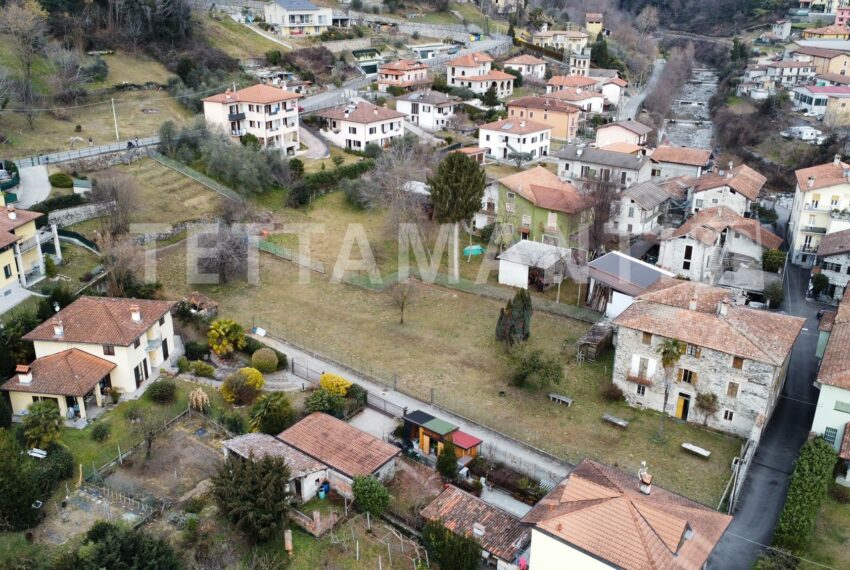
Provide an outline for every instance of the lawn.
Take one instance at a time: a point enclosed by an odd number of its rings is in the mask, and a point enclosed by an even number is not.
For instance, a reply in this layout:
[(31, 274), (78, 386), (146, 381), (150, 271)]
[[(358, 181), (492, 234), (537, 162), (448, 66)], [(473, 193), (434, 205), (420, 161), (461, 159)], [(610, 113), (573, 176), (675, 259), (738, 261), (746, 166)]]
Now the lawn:
[(203, 26), (203, 33), (208, 42), (228, 55), (239, 60), (245, 59), (264, 58), (266, 52), (275, 50), (286, 51), (286, 47), (250, 30), (245, 26), (234, 21), (228, 16), (221, 14), (212, 15), (208, 13), (198, 16)]
[(83, 284), (79, 278), (88, 273), (101, 264), (100, 259), (98, 255), (84, 248), (61, 241), (61, 247), (63, 258), (63, 263), (57, 267), (57, 273), (63, 281), (67, 278), (67, 282), (72, 290), (79, 289)]
[(800, 562), (799, 569), (812, 570), (826, 566), (834, 568), (850, 568), (850, 550), (848, 546), (850, 542), (850, 504), (838, 502), (831, 494), (821, 506), (812, 540), (802, 558), (818, 563), (822, 566)]
[[(132, 54), (127, 52), (119, 51), (118, 52), (101, 56), (109, 66), (109, 71), (106, 80), (102, 83), (90, 85), (94, 87), (107, 87), (126, 83), (135, 84), (141, 84), (149, 82), (165, 85), (174, 75), (167, 70), (163, 64), (143, 54)], [(86, 56), (85, 63), (94, 60), (94, 56)]]
[(323, 164), (327, 170), (328, 169), (336, 168), (332, 158), (337, 156), (342, 157), (344, 161), (343, 164), (350, 164), (359, 161), (361, 157), (346, 152), (340, 148), (329, 144), (330, 152), (331, 157), (319, 160), (311, 159), (302, 159), (305, 167), (305, 173), (309, 174), (320, 171)]

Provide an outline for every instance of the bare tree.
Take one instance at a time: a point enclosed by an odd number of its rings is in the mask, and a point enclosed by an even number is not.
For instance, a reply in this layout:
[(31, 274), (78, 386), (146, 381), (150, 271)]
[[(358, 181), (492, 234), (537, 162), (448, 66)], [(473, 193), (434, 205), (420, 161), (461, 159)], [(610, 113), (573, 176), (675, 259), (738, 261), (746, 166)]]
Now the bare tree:
[(584, 188), (591, 191), (586, 196), (590, 204), (591, 221), (588, 230), (588, 249), (593, 250), (599, 250), (605, 244), (605, 225), (611, 217), (612, 205), (616, 202), (617, 190), (615, 182), (592, 179), (584, 182)]
[(101, 218), (103, 233), (115, 236), (128, 232), (132, 214), (137, 204), (137, 197), (140, 190), (135, 179), (125, 174), (113, 170), (109, 170), (94, 179), (91, 197), (93, 201), (108, 204), (108, 215)]
[(50, 81), (53, 87), (56, 98), (63, 102), (76, 104), (79, 98), (85, 93), (82, 87), (83, 75), (78, 53), (54, 44), (47, 52), (48, 58), (51, 68), (51, 74)]
[(16, 59), (19, 73), (19, 89), (21, 101), (25, 108), (31, 106), (35, 98), (33, 83), (33, 67), (37, 59), (43, 52), (46, 46), (47, 28), (47, 13), (36, 0), (19, 0), (5, 6), (0, 12), (0, 32), (5, 38), (4, 42), (9, 46)]
[(99, 235), (97, 239), (98, 245), (102, 253), (102, 261), (104, 269), (107, 273), (106, 282), (108, 295), (114, 297), (126, 297), (126, 284), (138, 278), (137, 269), (143, 267), (142, 258), (142, 248), (133, 240), (129, 234), (120, 234), (115, 236), (107, 231)]
[(149, 460), (151, 456), (153, 441), (162, 433), (168, 419), (163, 411), (155, 408), (150, 408), (141, 413), (133, 422), (131, 426), (132, 432), (142, 437), (145, 445), (145, 461)]
[(247, 277), (250, 236), (243, 226), (221, 223), (216, 233), (207, 233), (200, 236), (200, 245), (206, 250), (204, 255), (198, 261), (199, 270), (203, 273), (217, 274), (221, 283), (227, 283), (236, 279), (243, 279)]
[(656, 7), (652, 5), (646, 5), (641, 11), (635, 19), (635, 24), (639, 33), (642, 34), (646, 34), (657, 29), (659, 22), (658, 11)]
[(508, 156), (509, 159), (513, 160), (517, 167), (518, 168), (522, 168), (523, 163), (530, 161), (534, 157), (528, 152), (511, 152)]
[(405, 310), (411, 301), (413, 290), (410, 279), (406, 279), (406, 280), (394, 283), (394, 284), (387, 288), (387, 292), (394, 305), (399, 309), (400, 319), (399, 324), (404, 324), (404, 318)]

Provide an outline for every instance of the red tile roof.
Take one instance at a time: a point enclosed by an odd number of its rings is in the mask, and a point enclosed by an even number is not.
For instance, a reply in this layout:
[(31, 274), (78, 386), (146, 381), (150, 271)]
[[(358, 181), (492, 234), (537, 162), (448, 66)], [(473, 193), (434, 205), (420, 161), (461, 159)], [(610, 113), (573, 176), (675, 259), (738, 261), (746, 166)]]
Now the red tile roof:
[(385, 64), (379, 66), (378, 71), (380, 73), (393, 74), (403, 74), (407, 72), (424, 69), (428, 69), (429, 66), (424, 63), (412, 60), (398, 60), (398, 61)]
[[(422, 516), (428, 521), (439, 521), (448, 529), (458, 535), (471, 537), (478, 541), (482, 548), (509, 564), (514, 562), (530, 540), (530, 532), (522, 526), (516, 517), (473, 496), (449, 484), (443, 492), (421, 511)], [(473, 529), (476, 524), (483, 526), (483, 535), (476, 536)]]
[(327, 414), (316, 412), (309, 415), (280, 434), (278, 438), (305, 454), (321, 462), (348, 477), (371, 475), (400, 454), (400, 449)]
[(547, 169), (539, 165), (533, 168), (499, 179), (499, 182), (507, 188), (519, 194), (539, 207), (571, 214), (580, 212), (590, 207), (587, 201), (575, 186), (562, 180), (556, 175)]
[(599, 81), (591, 78), (580, 76), (562, 76), (553, 76), (548, 80), (547, 85), (556, 86), (573, 87), (578, 88), (595, 86)]
[(638, 476), (586, 459), (570, 475), (541, 500), (521, 521), (614, 566), (628, 570), (665, 569), (694, 569), (702, 567), (732, 520), (731, 516), (726, 515), (658, 487), (653, 487), (650, 496), (640, 493)]
[(524, 54), (509, 59), (503, 62), (506, 65), (510, 64), (521, 65), (545, 65), (545, 61), (528, 54)]
[(834, 386), (850, 391), (850, 288), (847, 288), (835, 314), (831, 332), (824, 353), (816, 379), (823, 384)]
[(65, 396), (84, 396), (92, 390), (98, 382), (108, 375), (116, 366), (116, 364), (74, 348), (36, 359), (28, 368), (32, 375), (31, 383), (21, 383), (19, 373), (9, 379), (2, 387), (3, 390)]
[(760, 191), (768, 179), (748, 166), (741, 164), (722, 175), (715, 173), (705, 175), (697, 179), (694, 185), (694, 192), (696, 193), (725, 186), (733, 189), (741, 194), (751, 201), (757, 200)]
[(665, 230), (659, 238), (664, 241), (678, 238), (687, 235), (706, 245), (710, 245), (715, 243), (723, 231), (729, 229), (745, 236), (754, 242), (768, 249), (777, 249), (783, 242), (782, 238), (763, 228), (758, 220), (741, 216), (732, 210), (724, 206), (701, 209), (680, 227), (673, 230)]
[(473, 82), (488, 81), (516, 80), (515, 76), (505, 72), (497, 70), (491, 70), (485, 74), (474, 76), (465, 76), (460, 78), (460, 79)]
[(463, 55), (450, 61), (446, 64), (447, 66), (462, 67), (476, 67), (484, 63), (488, 63), (493, 61), (493, 59), (489, 54), (482, 52), (475, 53), (471, 53)]
[(655, 149), (652, 154), (652, 158), (657, 161), (695, 166), (704, 166), (709, 162), (712, 152), (709, 150), (684, 147), (677, 147), (662, 145)]
[[(169, 301), (145, 300), (121, 298), (93, 297), (81, 297), (55, 315), (53, 319), (47, 320), (23, 337), (26, 341), (56, 341), (69, 343), (102, 344), (121, 346), (128, 346), (136, 340), (171, 309), (173, 303)], [(55, 336), (53, 321), (60, 320), (64, 331), (61, 337)], [(141, 317), (139, 321), (132, 320), (131, 309), (138, 306)]]
[(0, 209), (0, 247), (4, 247), (15, 243), (21, 238), (14, 234), (14, 230), (23, 226), (45, 214), (38, 212), (17, 209), (11, 205), (7, 205), (4, 209)]
[(258, 84), (246, 88), (235, 91), (228, 89), (223, 93), (217, 94), (203, 99), (203, 101), (221, 103), (225, 104), (243, 102), (249, 103), (268, 104), (300, 98), (304, 96), (284, 89), (266, 84)]
[(482, 440), (478, 438), (460, 430), (457, 430), (452, 433), (452, 443), (465, 450), (469, 450), (482, 443)]
[(796, 170), (795, 175), (800, 190), (804, 193), (810, 191), (842, 184), (850, 184), (850, 180), (845, 177), (844, 170), (850, 170), (850, 164), (839, 160), (837, 165), (835, 161), (802, 169)]
[(496, 122), (480, 125), (479, 130), (497, 131), (501, 133), (520, 134), (528, 134), (551, 130), (551, 126), (520, 118), (508, 118)]
[(507, 103), (507, 108), (516, 107), (521, 107), (527, 109), (551, 110), (556, 112), (575, 113), (581, 112), (580, 107), (576, 106), (557, 98), (542, 95), (540, 96), (528, 96), (513, 100)]
[(325, 118), (364, 124), (388, 120), (403, 118), (404, 113), (383, 107), (380, 107), (366, 101), (362, 101), (355, 104), (343, 105), (317, 112), (316, 115)]
[(825, 257), (843, 253), (850, 252), (850, 229), (827, 234), (822, 237), (818, 247), (817, 253), (818, 257)]

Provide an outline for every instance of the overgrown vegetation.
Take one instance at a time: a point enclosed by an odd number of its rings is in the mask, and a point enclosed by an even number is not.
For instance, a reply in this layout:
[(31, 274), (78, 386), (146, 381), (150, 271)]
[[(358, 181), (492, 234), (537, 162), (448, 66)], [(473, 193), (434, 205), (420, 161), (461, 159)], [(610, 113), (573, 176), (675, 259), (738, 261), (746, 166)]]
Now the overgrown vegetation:
[(352, 487), (355, 504), (362, 510), (376, 517), (382, 515), (386, 510), (389, 505), (390, 499), (389, 493), (385, 486), (376, 478), (372, 476), (355, 476)]
[(53, 564), (53, 570), (68, 570), (114, 568), (121, 568), (129, 570), (141, 570), (155, 568), (159, 570), (177, 570), (181, 568), (181, 563), (176, 553), (168, 543), (141, 530), (135, 530), (123, 524), (103, 521), (97, 521), (88, 531), (82, 541), (71, 550), (64, 551)]
[(437, 563), (440, 567), (455, 570), (479, 570), (481, 562), (481, 546), (472, 538), (455, 534), (444, 526), (442, 522), (437, 520), (427, 522), (422, 532), (423, 544), (428, 551), (430, 558)]

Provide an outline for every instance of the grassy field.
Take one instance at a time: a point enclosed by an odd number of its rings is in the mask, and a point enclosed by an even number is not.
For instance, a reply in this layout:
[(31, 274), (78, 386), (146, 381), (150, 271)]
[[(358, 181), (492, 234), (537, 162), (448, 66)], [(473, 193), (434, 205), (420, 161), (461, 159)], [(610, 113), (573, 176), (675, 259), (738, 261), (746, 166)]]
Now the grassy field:
[(360, 157), (346, 152), (340, 148), (329, 144), (330, 153), (331, 157), (321, 160), (304, 159), (305, 173), (309, 174), (317, 172), (322, 169), (322, 165), (324, 165), (326, 169), (331, 169), (336, 167), (332, 161), (333, 157), (340, 156), (344, 160), (343, 164), (350, 164), (359, 161)]
[[(834, 568), (850, 568), (850, 524), (850, 505), (840, 503), (829, 495), (821, 507), (812, 540), (806, 552), (801, 557), (823, 565)], [(801, 562), (798, 568), (808, 570), (814, 570), (823, 566)]]
[(203, 28), (203, 33), (208, 42), (232, 57), (238, 59), (264, 58), (266, 52), (274, 50), (285, 51), (287, 48), (252, 31), (243, 25), (233, 21), (230, 17), (220, 14), (213, 16), (207, 13), (198, 16)]
[[(159, 62), (142, 54), (132, 54), (125, 52), (119, 51), (113, 54), (101, 56), (109, 66), (109, 72), (105, 82), (98, 84), (93, 84), (92, 87), (111, 86), (127, 83), (137, 84), (147, 82), (152, 82), (165, 85), (173, 75)], [(93, 56), (86, 56), (85, 63), (93, 59)]]

